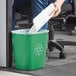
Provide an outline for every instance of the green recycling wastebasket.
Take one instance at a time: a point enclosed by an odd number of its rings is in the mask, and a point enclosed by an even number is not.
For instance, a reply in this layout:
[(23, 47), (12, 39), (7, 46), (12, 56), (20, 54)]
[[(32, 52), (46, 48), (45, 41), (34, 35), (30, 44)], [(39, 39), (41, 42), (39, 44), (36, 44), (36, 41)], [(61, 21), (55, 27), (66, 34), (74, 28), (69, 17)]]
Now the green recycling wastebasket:
[(12, 31), (12, 41), (14, 53), (15, 65), (16, 69), (21, 70), (32, 70), (42, 68), (45, 66), (45, 61), (46, 57), (45, 59), (46, 55), (46, 51), (48, 39), (48, 30), (42, 30), (38, 32), (28, 33), (26, 33), (30, 30), (28, 29), (19, 29), (21, 30), (16, 30)]

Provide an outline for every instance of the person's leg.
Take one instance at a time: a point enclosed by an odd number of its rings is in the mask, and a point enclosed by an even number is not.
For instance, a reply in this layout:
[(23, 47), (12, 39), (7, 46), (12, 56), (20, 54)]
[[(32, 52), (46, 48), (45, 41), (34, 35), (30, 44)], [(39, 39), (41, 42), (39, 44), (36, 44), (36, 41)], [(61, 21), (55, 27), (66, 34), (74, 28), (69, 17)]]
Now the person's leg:
[[(33, 18), (39, 14), (42, 10), (48, 6), (48, 0), (31, 0), (32, 4), (32, 12)], [(47, 23), (40, 29), (47, 29), (48, 25), (48, 21)]]

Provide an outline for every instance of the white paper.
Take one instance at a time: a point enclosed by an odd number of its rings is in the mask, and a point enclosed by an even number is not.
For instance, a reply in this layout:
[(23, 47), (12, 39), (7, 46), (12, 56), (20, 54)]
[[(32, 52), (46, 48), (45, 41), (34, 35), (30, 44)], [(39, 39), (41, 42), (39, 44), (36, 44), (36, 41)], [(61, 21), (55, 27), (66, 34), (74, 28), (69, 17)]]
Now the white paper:
[[(54, 4), (52, 3), (47, 7), (40, 13), (33, 19), (33, 25), (29, 31), (30, 32), (38, 32), (41, 28), (41, 26), (42, 28), (44, 24), (50, 19), (51, 19), (52, 15), (53, 17), (53, 12), (52, 14), (54, 8)], [(52, 13), (51, 15), (48, 14)]]

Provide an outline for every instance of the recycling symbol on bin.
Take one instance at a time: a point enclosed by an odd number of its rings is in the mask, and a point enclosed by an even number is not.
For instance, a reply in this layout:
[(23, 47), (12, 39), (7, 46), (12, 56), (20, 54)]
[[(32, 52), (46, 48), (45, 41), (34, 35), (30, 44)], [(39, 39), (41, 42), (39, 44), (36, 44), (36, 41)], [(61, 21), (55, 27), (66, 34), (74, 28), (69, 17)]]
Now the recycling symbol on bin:
[(34, 51), (36, 56), (40, 56), (43, 52), (43, 48), (42, 44), (36, 44)]

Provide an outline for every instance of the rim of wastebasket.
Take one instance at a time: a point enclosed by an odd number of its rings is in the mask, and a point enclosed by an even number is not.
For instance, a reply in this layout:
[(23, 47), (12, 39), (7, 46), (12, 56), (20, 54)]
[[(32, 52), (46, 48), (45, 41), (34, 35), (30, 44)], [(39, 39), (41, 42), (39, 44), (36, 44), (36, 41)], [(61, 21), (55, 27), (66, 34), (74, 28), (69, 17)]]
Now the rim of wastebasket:
[(14, 34), (17, 34), (26, 35), (39, 34), (48, 33), (49, 31), (50, 30), (43, 29), (38, 32), (34, 32), (30, 33), (29, 32), (28, 33), (29, 29), (18, 29), (20, 30), (15, 30), (11, 31), (13, 35)]

